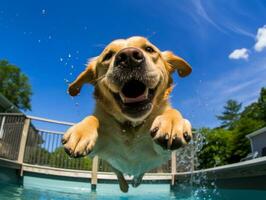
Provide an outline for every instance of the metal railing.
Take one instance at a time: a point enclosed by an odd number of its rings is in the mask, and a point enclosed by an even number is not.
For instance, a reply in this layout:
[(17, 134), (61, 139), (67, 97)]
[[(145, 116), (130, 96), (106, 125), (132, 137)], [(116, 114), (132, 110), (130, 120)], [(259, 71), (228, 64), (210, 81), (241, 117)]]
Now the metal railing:
[[(62, 145), (61, 144), (61, 140), (65, 131), (74, 123), (65, 122), (54, 120), (30, 116), (25, 116), (24, 114), (16, 113), (0, 113), (0, 157), (18, 161), (26, 164), (42, 166), (65, 169), (84, 170), (92, 171), (93, 160), (89, 157), (79, 158), (71, 158), (66, 154)], [(158, 172), (163, 173), (171, 173), (171, 160), (169, 162), (156, 169), (149, 172), (156, 173)], [(45, 123), (47, 128), (51, 125), (61, 125), (61, 131), (48, 130), (38, 129), (38, 122)], [(98, 171), (103, 172), (111, 172), (109, 165), (103, 160), (99, 159), (98, 166)]]
[(22, 133), (23, 125), (24, 127), (25, 116), (20, 114), (16, 115), (13, 115), (4, 114), (0, 115), (0, 157), (12, 160), (17, 160), (18, 158)]
[(36, 134), (35, 140), (27, 139), (26, 147), (25, 151), (24, 160), (25, 163), (44, 166), (68, 169), (87, 170), (91, 170), (91, 159), (87, 157), (74, 159), (69, 157), (65, 152), (61, 144), (61, 140), (64, 133), (46, 131), (44, 130), (34, 130), (32, 127), (29, 132), (34, 132), (35, 136)]
[[(89, 157), (79, 158), (74, 159), (69, 157), (65, 152), (63, 147), (61, 144), (61, 140), (63, 136), (64, 132), (60, 131), (44, 130), (35, 128), (36, 126), (31, 125), (29, 129), (29, 135), (33, 134), (37, 137), (31, 138), (33, 137), (27, 137), (27, 142), (26, 142), (24, 158), (24, 163), (43, 166), (67, 169), (84, 170), (92, 170), (92, 161)], [(41, 118), (38, 117), (28, 116), (32, 123), (33, 123), (37, 121), (47, 123), (53, 124), (60, 125), (64, 127), (63, 129), (67, 130), (68, 127), (75, 124), (73, 123), (59, 121)]]

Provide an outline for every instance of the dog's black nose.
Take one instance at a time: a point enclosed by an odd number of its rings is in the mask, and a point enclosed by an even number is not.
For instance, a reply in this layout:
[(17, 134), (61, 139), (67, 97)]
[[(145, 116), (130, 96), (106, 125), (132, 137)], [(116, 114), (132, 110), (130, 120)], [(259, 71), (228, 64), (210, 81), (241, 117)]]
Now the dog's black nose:
[(141, 65), (144, 61), (144, 57), (143, 53), (139, 49), (132, 47), (127, 47), (129, 48), (122, 49), (116, 56), (115, 60), (115, 64), (116, 66), (131, 67), (137, 67)]

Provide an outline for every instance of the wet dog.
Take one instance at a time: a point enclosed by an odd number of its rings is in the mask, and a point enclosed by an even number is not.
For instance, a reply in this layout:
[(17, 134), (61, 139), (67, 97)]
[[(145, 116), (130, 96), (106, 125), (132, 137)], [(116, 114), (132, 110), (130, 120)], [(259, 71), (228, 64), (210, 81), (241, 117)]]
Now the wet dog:
[(124, 192), (128, 192), (128, 185), (123, 175), (126, 174), (134, 176), (132, 183), (134, 187), (139, 185), (145, 172), (157, 167), (169, 160), (172, 151), (177, 149), (188, 143), (192, 137), (191, 128), (189, 121), (183, 118), (180, 112), (171, 107), (168, 98), (172, 88), (172, 73), (177, 72), (181, 78), (190, 74), (192, 70), (190, 66), (186, 61), (169, 51), (161, 51), (144, 37), (130, 37), (130, 38), (116, 40), (110, 43), (99, 56), (91, 60), (86, 68), (69, 87), (68, 91), (71, 96), (76, 96), (80, 91), (84, 83), (89, 83), (94, 85), (95, 91), (96, 106), (94, 114), (85, 118), (80, 122), (70, 128), (65, 134), (62, 141), (64, 145), (66, 152), (73, 157), (77, 157), (89, 155), (93, 157), (97, 155), (111, 165), (118, 178), (120, 189)]

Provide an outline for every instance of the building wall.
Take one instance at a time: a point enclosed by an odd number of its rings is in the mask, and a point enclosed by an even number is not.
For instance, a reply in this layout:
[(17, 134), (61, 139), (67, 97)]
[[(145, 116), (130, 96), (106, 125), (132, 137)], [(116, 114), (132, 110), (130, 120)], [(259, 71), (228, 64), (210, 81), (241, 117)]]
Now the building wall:
[(266, 147), (266, 130), (265, 132), (257, 135), (251, 138), (252, 142), (252, 150), (254, 154), (257, 151), (259, 154), (259, 156), (263, 156), (261, 155), (262, 153), (262, 149)]

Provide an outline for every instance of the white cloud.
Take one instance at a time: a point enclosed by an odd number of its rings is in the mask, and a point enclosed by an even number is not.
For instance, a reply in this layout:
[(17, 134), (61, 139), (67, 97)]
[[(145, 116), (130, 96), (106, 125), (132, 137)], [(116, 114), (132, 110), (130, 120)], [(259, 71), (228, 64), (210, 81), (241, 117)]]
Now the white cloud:
[(230, 54), (228, 57), (230, 58), (228, 59), (243, 59), (247, 60), (249, 56), (249, 52), (248, 49), (244, 48), (240, 48), (242, 49), (236, 49), (231, 53)]
[(258, 29), (256, 37), (256, 42), (254, 46), (254, 49), (259, 52), (263, 50), (265, 47), (266, 49), (266, 25), (264, 25), (264, 26)]
[[(264, 25), (264, 26), (258, 29), (256, 37), (256, 42), (254, 46), (255, 51), (259, 52), (266, 48), (266, 25)], [(245, 48), (240, 48), (242, 49), (236, 49), (228, 56), (230, 60), (231, 59), (243, 59), (247, 60), (249, 57), (249, 50)]]

